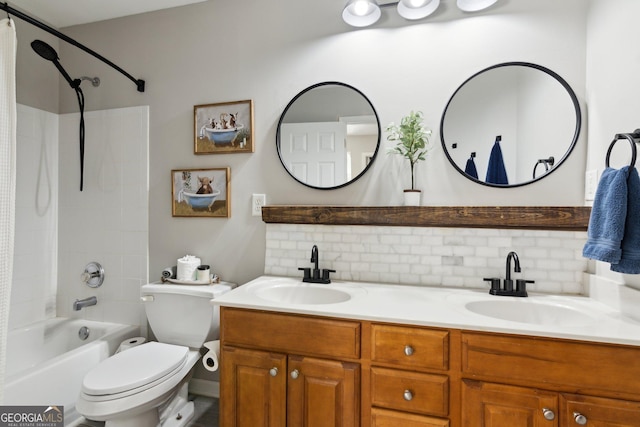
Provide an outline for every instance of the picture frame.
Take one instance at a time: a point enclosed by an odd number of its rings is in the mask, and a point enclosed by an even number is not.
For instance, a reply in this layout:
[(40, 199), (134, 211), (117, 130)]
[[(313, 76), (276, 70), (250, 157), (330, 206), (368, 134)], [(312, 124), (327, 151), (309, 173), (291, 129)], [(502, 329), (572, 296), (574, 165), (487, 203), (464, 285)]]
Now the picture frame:
[(177, 169), (171, 171), (172, 189), (172, 217), (216, 217), (229, 218), (231, 213), (230, 192), (230, 167), (223, 168)]
[(239, 101), (208, 104), (194, 106), (194, 154), (217, 154), (254, 153), (254, 123), (253, 104), (252, 100)]

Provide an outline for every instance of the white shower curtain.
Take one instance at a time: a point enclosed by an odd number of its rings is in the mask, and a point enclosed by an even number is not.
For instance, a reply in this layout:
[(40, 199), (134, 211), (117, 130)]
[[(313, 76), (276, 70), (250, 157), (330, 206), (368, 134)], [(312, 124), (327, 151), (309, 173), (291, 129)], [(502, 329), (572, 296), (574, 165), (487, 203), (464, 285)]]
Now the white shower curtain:
[(14, 22), (9, 19), (1, 19), (0, 24), (0, 403), (2, 403), (5, 378), (6, 344), (8, 325), (13, 263), (15, 212), (16, 153), (16, 84), (15, 71), (17, 42)]

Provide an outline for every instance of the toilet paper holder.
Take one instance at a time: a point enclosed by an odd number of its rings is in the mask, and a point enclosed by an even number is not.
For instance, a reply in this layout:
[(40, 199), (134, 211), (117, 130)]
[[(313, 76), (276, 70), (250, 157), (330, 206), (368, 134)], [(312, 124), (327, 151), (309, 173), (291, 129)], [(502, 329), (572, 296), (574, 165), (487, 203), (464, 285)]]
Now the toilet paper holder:
[(100, 287), (103, 283), (105, 273), (103, 268), (100, 263), (96, 262), (90, 262), (85, 266), (85, 270), (81, 275), (81, 281), (88, 286), (92, 288)]

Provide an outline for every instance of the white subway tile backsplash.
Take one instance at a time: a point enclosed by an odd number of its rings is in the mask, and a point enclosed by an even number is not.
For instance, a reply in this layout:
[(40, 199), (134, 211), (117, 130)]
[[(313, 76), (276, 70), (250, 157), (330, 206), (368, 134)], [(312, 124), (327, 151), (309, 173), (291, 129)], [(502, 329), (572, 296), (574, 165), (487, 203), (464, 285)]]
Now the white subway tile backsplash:
[[(313, 244), (318, 245), (320, 253), (319, 267), (337, 270), (331, 277), (344, 280), (365, 281), (417, 285), (446, 286), (487, 289), (489, 285), (481, 279), (487, 277), (504, 277), (506, 253), (513, 250), (518, 253), (523, 271), (512, 276), (537, 281), (528, 288), (535, 292), (583, 294), (585, 290), (580, 280), (587, 269), (587, 261), (581, 254), (587, 233), (540, 230), (466, 229), (429, 227), (341, 226), (280, 224), (267, 224), (266, 238), (265, 274), (292, 276), (299, 276), (298, 267), (309, 266), (310, 251)], [(290, 241), (295, 241), (295, 246), (291, 247)], [(289, 250), (280, 250), (286, 246)]]

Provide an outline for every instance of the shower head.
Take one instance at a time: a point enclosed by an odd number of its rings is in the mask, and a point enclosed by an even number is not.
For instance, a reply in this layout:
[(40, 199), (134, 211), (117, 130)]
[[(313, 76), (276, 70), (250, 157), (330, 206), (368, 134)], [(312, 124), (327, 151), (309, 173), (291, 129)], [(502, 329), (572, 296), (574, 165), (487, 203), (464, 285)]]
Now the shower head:
[(59, 59), (56, 51), (48, 44), (40, 40), (35, 40), (31, 42), (32, 49), (39, 55), (43, 58), (50, 61), (56, 61)]
[(59, 62), (59, 58), (56, 51), (51, 46), (44, 42), (40, 40), (35, 40), (31, 42), (32, 49), (40, 56), (46, 60), (51, 61), (60, 72), (65, 79), (73, 89), (78, 89), (80, 85), (81, 81), (80, 79), (71, 79), (68, 73), (64, 69)]

